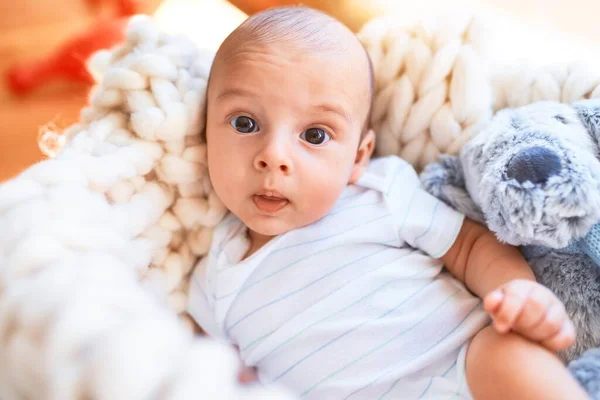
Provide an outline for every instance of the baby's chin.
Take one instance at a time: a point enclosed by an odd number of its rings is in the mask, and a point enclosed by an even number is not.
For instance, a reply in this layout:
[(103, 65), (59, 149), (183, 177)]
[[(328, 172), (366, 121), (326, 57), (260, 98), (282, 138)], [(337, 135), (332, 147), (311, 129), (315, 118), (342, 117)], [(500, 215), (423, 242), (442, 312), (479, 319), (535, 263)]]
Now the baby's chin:
[(284, 234), (293, 230), (295, 230), (311, 224), (321, 218), (310, 218), (305, 221), (299, 220), (290, 221), (283, 217), (282, 218), (276, 217), (269, 217), (259, 216), (258, 218), (254, 217), (247, 220), (241, 218), (245, 225), (253, 232), (260, 235), (272, 237)]
[(273, 217), (268, 219), (258, 220), (254, 219), (250, 221), (246, 221), (242, 220), (249, 229), (255, 233), (263, 236), (267, 236), (271, 237), (280, 235), (288, 232), (297, 228), (296, 226), (278, 218)]

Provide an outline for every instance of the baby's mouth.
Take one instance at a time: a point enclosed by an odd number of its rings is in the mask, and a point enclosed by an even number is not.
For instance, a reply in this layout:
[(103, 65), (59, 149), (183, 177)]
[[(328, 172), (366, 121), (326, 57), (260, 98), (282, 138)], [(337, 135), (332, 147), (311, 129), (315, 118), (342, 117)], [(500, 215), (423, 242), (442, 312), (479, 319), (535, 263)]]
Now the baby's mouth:
[(263, 192), (256, 194), (252, 197), (254, 203), (259, 210), (266, 213), (274, 213), (278, 211), (284, 207), (289, 203), (288, 199), (277, 193), (269, 192)]

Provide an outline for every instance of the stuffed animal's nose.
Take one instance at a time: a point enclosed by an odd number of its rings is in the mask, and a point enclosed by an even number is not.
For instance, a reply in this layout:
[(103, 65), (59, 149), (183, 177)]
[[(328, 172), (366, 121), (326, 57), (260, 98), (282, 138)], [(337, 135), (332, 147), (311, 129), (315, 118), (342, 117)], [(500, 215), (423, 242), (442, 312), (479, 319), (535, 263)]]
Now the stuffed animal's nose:
[(545, 183), (549, 177), (556, 175), (560, 172), (561, 164), (559, 156), (551, 150), (544, 147), (532, 147), (523, 150), (518, 153), (509, 161), (506, 173), (509, 178), (514, 178), (520, 183), (527, 181), (537, 184)]

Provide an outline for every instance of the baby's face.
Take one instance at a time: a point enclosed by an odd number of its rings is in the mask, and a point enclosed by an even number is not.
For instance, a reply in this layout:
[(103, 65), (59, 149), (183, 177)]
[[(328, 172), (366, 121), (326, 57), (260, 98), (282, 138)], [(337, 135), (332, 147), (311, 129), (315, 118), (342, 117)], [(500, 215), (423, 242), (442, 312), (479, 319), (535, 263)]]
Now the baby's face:
[(227, 208), (242, 220), (251, 231), (266, 236), (274, 236), (312, 223), (323, 217), (334, 205), (346, 185), (358, 177), (355, 162), (361, 133), (367, 113), (368, 101), (365, 97), (365, 73), (362, 68), (352, 68), (354, 60), (350, 57), (317, 54), (313, 55), (276, 45), (258, 45), (248, 44), (228, 56), (213, 73), (208, 94), (207, 123), (208, 167), (214, 189)]

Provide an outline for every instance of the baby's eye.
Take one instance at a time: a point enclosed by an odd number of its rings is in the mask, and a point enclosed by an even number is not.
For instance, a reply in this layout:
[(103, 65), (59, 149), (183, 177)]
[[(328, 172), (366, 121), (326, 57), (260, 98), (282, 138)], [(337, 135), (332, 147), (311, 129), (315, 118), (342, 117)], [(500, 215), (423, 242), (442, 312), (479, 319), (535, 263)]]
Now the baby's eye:
[(305, 131), (301, 133), (300, 137), (304, 140), (313, 145), (321, 145), (325, 143), (330, 140), (330, 136), (323, 130), (318, 128), (310, 128)]
[(258, 131), (258, 125), (252, 118), (245, 116), (234, 117), (230, 122), (230, 125), (237, 131), (244, 134), (253, 133)]

